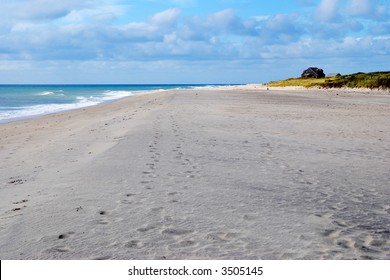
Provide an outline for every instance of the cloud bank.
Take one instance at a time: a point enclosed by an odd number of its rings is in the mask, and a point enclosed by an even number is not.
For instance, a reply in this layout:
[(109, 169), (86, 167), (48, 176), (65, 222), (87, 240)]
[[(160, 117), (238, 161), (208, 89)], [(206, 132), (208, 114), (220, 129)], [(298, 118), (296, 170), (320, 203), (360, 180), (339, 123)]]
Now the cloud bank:
[[(36, 68), (38, 77), (55, 82), (75, 79), (74, 73), (92, 82), (100, 76), (107, 77), (103, 69), (110, 69), (125, 82), (134, 82), (143, 78), (142, 74), (155, 78), (152, 82), (171, 82), (163, 79), (172, 79), (176, 82), (203, 82), (194, 79), (190, 71), (214, 71), (215, 82), (226, 82), (230, 72), (235, 79), (231, 82), (255, 82), (255, 76), (247, 71), (237, 72), (246, 65), (257, 72), (260, 81), (263, 69), (278, 68), (293, 61), (305, 67), (310, 63), (316, 63), (346, 71), (353, 71), (355, 62), (360, 61), (360, 68), (356, 71), (384, 70), (384, 59), (390, 55), (390, 18), (388, 1), (370, 0), (347, 0), (295, 1), (295, 8), (286, 13), (263, 14), (261, 3), (253, 4), (257, 11), (250, 15), (228, 6), (220, 6), (215, 11), (203, 14), (192, 14), (190, 9), (182, 8), (188, 5), (201, 5), (199, 1), (170, 1), (171, 7), (142, 16), (136, 16), (141, 6), (130, 5), (125, 1), (110, 1), (106, 0), (88, 1), (65, 0), (54, 3), (48, 0), (8, 1), (0, 2), (0, 83), (30, 81), (19, 77)], [(136, 67), (139, 71), (130, 78), (121, 73)], [(267, 71), (270, 79), (279, 74), (278, 70)], [(295, 70), (286, 66), (286, 75)], [(215, 68), (222, 71), (219, 75)]]

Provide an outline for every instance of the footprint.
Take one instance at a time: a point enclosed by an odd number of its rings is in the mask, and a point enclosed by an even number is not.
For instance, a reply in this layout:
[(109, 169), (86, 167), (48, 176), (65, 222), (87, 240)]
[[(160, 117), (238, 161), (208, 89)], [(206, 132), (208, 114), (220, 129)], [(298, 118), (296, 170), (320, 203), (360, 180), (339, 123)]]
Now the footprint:
[(369, 245), (371, 246), (378, 247), (384, 246), (386, 244), (386, 240), (381, 240), (375, 239), (371, 241)]
[(8, 184), (17, 185), (23, 184), (27, 181), (23, 179), (22, 179), (19, 177), (11, 177), (9, 178), (10, 182), (9, 180)]
[(192, 247), (197, 245), (197, 242), (190, 240), (183, 240), (185, 241), (181, 241), (181, 242), (170, 245), (169, 244), (169, 248), (173, 249), (178, 248), (183, 248)]
[(162, 234), (164, 234), (178, 236), (188, 234), (194, 232), (191, 230), (180, 229), (174, 228), (168, 228), (164, 230), (163, 229)]
[(181, 241), (179, 244), (180, 247), (189, 247), (197, 245), (197, 242), (190, 240), (183, 240), (185, 241)]
[(132, 204), (133, 202), (129, 200), (121, 200), (122, 205), (123, 204), (127, 204), (128, 206), (128, 204)]
[(250, 214), (245, 214), (244, 216), (243, 214), (243, 219), (247, 221), (255, 221), (257, 218), (257, 216)]
[(108, 221), (106, 219), (107, 212), (103, 210), (102, 210), (97, 213), (101, 216), (103, 217), (99, 219), (98, 218), (97, 223), (100, 224), (104, 225), (108, 224)]
[(146, 227), (138, 228), (137, 231), (144, 233), (149, 231), (155, 229), (155, 226), (151, 225), (147, 225)]
[(149, 184), (153, 182), (154, 181), (142, 181), (139, 183), (144, 184)]
[(67, 234), (60, 234), (58, 237), (58, 239), (65, 239), (69, 237), (69, 235)]
[(173, 195), (177, 195), (179, 193), (177, 192), (172, 192), (168, 193), (168, 195), (173, 196)]
[(369, 246), (362, 245), (357, 243), (353, 246), (357, 249), (365, 253), (379, 253), (379, 251), (373, 249), (368, 247)]
[(132, 240), (128, 242), (125, 245), (126, 248), (137, 249), (142, 249), (140, 248), (144, 247), (144, 243), (142, 241), (136, 240)]
[(103, 256), (99, 257), (93, 259), (95, 260), (108, 260), (112, 258), (112, 256)]
[(28, 202), (28, 199), (23, 199), (22, 201), (14, 202), (12, 203), (15, 204), (20, 204)]
[(151, 211), (152, 212), (160, 212), (165, 208), (163, 207), (154, 207), (156, 208), (152, 208)]
[(322, 236), (327, 237), (333, 238), (339, 236), (340, 232), (340, 230), (330, 229), (325, 229), (321, 234)]
[(62, 253), (69, 252), (70, 250), (70, 248), (65, 246), (57, 246), (50, 248), (44, 251), (47, 253)]
[(69, 232), (65, 233), (58, 235), (58, 239), (66, 239), (70, 237), (76, 233), (74, 232)]
[(342, 239), (337, 241), (337, 245), (345, 249), (351, 249), (353, 246), (353, 242), (346, 240)]
[(220, 242), (228, 242), (237, 237), (238, 237), (239, 234), (235, 233), (230, 233), (216, 232), (218, 233), (213, 233), (207, 234), (206, 239), (213, 241)]

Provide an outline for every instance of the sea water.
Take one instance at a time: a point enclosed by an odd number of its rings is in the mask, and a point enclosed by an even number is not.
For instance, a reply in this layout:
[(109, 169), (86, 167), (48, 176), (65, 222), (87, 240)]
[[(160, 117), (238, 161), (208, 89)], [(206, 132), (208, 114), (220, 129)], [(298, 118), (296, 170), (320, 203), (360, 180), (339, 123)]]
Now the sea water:
[(174, 89), (199, 87), (210, 86), (217, 86), (215, 85), (0, 85), (0, 122), (5, 122), (63, 111), (76, 109), (80, 108), (109, 102), (134, 95), (152, 91), (158, 91)]

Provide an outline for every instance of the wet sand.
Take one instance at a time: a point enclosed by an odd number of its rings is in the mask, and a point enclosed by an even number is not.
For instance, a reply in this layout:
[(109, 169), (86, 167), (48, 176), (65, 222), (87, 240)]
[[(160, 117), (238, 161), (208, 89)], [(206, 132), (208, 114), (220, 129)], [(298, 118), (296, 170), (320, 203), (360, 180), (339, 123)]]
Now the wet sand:
[(136, 96), (112, 103), (38, 118), (0, 125), (0, 259), (390, 259), (390, 95), (363, 94), (338, 91), (279, 90), (250, 87), (180, 90)]

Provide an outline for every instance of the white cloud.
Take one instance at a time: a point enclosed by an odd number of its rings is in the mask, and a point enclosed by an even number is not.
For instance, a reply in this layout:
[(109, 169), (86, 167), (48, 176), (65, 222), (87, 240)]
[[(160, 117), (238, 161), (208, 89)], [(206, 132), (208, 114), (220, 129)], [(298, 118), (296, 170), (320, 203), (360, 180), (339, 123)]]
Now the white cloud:
[(151, 24), (155, 25), (164, 26), (170, 26), (175, 25), (179, 15), (180, 15), (180, 10), (176, 8), (172, 8), (153, 15), (150, 19)]
[(327, 22), (328, 21), (333, 21), (338, 20), (340, 16), (339, 12), (340, 6), (340, 0), (321, 0), (315, 11), (314, 16), (315, 14), (315, 19), (319, 19), (318, 20)]
[[(305, 5), (304, 12), (263, 15), (260, 10), (258, 16), (243, 16), (239, 10), (227, 8), (211, 13), (195, 16), (187, 9), (169, 8), (144, 17), (133, 17), (134, 9), (117, 1), (102, 0), (80, 1), (73, 0), (58, 2), (53, 6), (48, 5), (49, 0), (14, 1), (0, 2), (0, 11), (5, 11), (0, 18), (0, 60), (11, 65), (16, 61), (28, 61), (30, 65), (44, 65), (46, 61), (51, 63), (53, 69), (59, 65), (78, 65), (84, 70), (83, 62), (96, 61), (96, 65), (119, 65), (133, 62), (139, 67), (144, 62), (151, 66), (153, 61), (175, 61), (175, 65), (198, 61), (209, 61), (218, 62), (238, 61), (243, 64), (253, 61), (263, 60), (266, 64), (273, 60), (310, 60), (354, 56), (378, 56), (390, 55), (390, 23), (384, 16), (379, 20), (370, 15), (386, 15), (389, 9), (378, 1), (359, 0), (361, 1), (323, 0), (316, 6), (311, 6), (314, 1), (297, 0)], [(191, 3), (184, 0), (183, 5)]]
[[(45, 22), (32, 20), (15, 22), (11, 28), (3, 34), (3, 40), (2, 56), (11, 59), (43, 59), (80, 60), (87, 59), (110, 60), (191, 59), (234, 59), (258, 57), (265, 47), (275, 48), (279, 45), (283, 46), (304, 40), (310, 37), (323, 40), (330, 39), (340, 39), (360, 31), (364, 28), (359, 22), (352, 20), (346, 20), (324, 24), (315, 24), (310, 17), (304, 18), (298, 14), (278, 14), (244, 19), (239, 17), (236, 10), (226, 9), (200, 17), (194, 17), (182, 16), (180, 9), (172, 8), (156, 13), (144, 21), (133, 21), (121, 24), (113, 24), (105, 22), (112, 17), (120, 17), (125, 10), (121, 6), (110, 5), (103, 9), (98, 5), (75, 8), (68, 14), (60, 19)], [(330, 20), (339, 14), (340, 4), (338, 0), (323, 0), (316, 9), (316, 13), (322, 12), (322, 20)], [(34, 0), (43, 4), (45, 0)], [(286, 56), (292, 52), (285, 51)], [(107, 15), (103, 14), (105, 10)], [(385, 29), (386, 25), (381, 28)]]
[(217, 12), (213, 14), (208, 15), (206, 21), (206, 25), (220, 29), (228, 29), (231, 25), (236, 23), (238, 21), (234, 10), (232, 9), (226, 9)]
[(305, 30), (303, 26), (297, 22), (298, 16), (294, 14), (285, 15), (283, 14), (278, 14), (268, 18), (265, 22), (263, 29), (265, 29), (268, 36), (275, 38), (283, 38), (282, 42), (287, 40), (290, 41), (299, 40), (300, 36), (304, 34)]
[(97, 24), (101, 23), (106, 24), (104, 23), (109, 23), (114, 20), (119, 18), (125, 14), (127, 7), (122, 5), (117, 5), (110, 3), (107, 4), (101, 3), (98, 5), (88, 6), (78, 9), (73, 9), (70, 13), (58, 20), (58, 24), (63, 25), (74, 24), (97, 23)]
[(289, 44), (268, 46), (260, 50), (261, 52), (261, 57), (269, 59), (304, 59), (311, 60), (315, 59), (322, 60), (328, 59), (332, 61), (338, 58), (357, 60), (367, 58), (372, 58), (376, 56), (382, 56), (390, 53), (390, 37), (370, 37), (372, 36), (359, 37), (346, 36), (342, 40), (332, 39), (303, 39)]
[(257, 34), (256, 25), (257, 24), (255, 19), (243, 19), (239, 17), (234, 9), (224, 9), (207, 15), (204, 17), (197, 17), (199, 16), (192, 17), (185, 21), (185, 25), (184, 28), (187, 34), (191, 36), (191, 38), (198, 39), (207, 40), (211, 37), (216, 35), (220, 35), (224, 34), (228, 36), (232, 35), (243, 36), (249, 36)]
[(355, 16), (366, 17), (376, 19), (381, 19), (388, 15), (388, 6), (383, 4), (380, 4), (379, 1), (375, 0), (349, 0), (349, 2), (347, 6), (347, 11), (351, 16)]
[(70, 13), (74, 9), (78, 9), (86, 5), (75, 0), (57, 1), (55, 2), (47, 0), (32, 0), (28, 1), (24, 0), (25, 1), (13, 1), (2, 3), (0, 5), (1, 10), (7, 11), (6, 17), (19, 20), (43, 21), (57, 19), (65, 16)]

